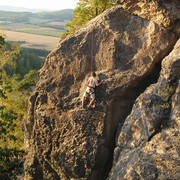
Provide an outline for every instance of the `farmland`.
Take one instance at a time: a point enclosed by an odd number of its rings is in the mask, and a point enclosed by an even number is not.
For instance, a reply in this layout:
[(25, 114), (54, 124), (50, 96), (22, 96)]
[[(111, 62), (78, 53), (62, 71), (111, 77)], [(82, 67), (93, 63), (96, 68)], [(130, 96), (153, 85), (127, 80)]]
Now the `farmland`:
[(18, 42), (21, 46), (22, 47), (32, 48), (39, 49), (43, 49), (50, 50), (50, 51), (54, 48), (55, 48), (58, 43), (60, 39), (61, 38), (55, 37), (45, 36), (32, 34), (19, 32), (10, 31), (6, 31), (4, 32), (6, 35), (6, 40), (9, 41), (14, 42)]
[(15, 42), (17, 42), (23, 47), (38, 49), (42, 49), (51, 50), (56, 46), (60, 39), (62, 35), (66, 30), (67, 29), (65, 25), (67, 23), (71, 20), (73, 14), (73, 10), (69, 9), (64, 10), (51, 12), (41, 12), (37, 13), (25, 12), (16, 12), (4, 11), (0, 11), (0, 29), (4, 30), (4, 32), (6, 35), (6, 41)]
[[(33, 34), (43, 35), (48, 36), (59, 37), (65, 32), (65, 28), (61, 29), (52, 28), (48, 27), (44, 27), (36, 25), (20, 23), (5, 23), (1, 22), (0, 25), (0, 29), (8, 30), (10, 31), (23, 32)], [(52, 22), (50, 23), (54, 23), (56, 22)]]

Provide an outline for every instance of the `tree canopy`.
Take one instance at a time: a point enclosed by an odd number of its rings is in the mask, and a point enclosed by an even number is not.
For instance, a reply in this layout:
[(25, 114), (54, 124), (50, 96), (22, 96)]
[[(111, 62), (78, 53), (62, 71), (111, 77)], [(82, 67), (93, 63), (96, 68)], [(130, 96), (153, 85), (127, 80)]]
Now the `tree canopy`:
[(75, 32), (77, 30), (82, 27), (89, 21), (103, 12), (107, 9), (108, 9), (114, 5), (114, 0), (79, 0), (79, 2), (76, 8), (75, 8), (73, 17), (70, 23), (67, 24), (68, 28), (68, 30), (67, 34), (71, 34)]

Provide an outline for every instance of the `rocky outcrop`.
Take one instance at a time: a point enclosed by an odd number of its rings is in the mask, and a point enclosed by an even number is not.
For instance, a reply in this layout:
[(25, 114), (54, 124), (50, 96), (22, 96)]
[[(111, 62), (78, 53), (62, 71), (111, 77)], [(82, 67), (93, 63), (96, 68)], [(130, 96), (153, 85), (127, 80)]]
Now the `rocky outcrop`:
[(167, 28), (170, 28), (174, 30), (180, 37), (180, 4), (179, 0), (150, 0), (152, 1), (146, 0), (118, 0), (118, 4), (122, 5), (120, 6), (122, 7), (129, 12), (137, 15), (146, 19), (148, 19), (154, 22)]
[[(123, 127), (127, 122), (126, 118), (130, 112), (137, 97), (151, 84), (157, 82), (161, 65), (162, 59), (168, 55), (172, 50), (179, 36), (170, 29), (164, 27), (150, 20), (131, 14), (117, 6), (105, 12), (92, 21), (84, 28), (78, 31), (75, 35), (62, 40), (56, 49), (49, 54), (43, 67), (40, 72), (40, 79), (33, 94), (30, 99), (29, 106), (29, 118), (25, 122), (24, 128), (25, 142), (27, 151), (27, 155), (25, 163), (25, 179), (86, 179), (99, 180), (107, 178), (112, 165), (116, 133), (120, 134), (125, 131)], [(100, 78), (104, 79), (104, 83), (96, 89), (97, 99), (97, 107), (94, 109), (82, 109), (80, 103), (80, 99), (85, 88), (85, 83), (91, 69), (96, 71)], [(121, 171), (121, 167), (116, 168), (117, 162), (121, 161), (120, 150), (116, 146), (113, 168), (108, 178), (118, 177), (115, 172)], [(148, 141), (152, 139), (156, 129), (152, 127), (148, 136)], [(160, 124), (161, 120), (158, 119), (157, 126)], [(150, 121), (148, 128), (154, 123)], [(119, 137), (117, 143), (121, 145)], [(140, 142), (147, 142), (140, 139)], [(137, 146), (136, 142), (133, 147)]]
[(154, 84), (147, 88), (145, 92), (139, 96), (134, 105), (132, 111), (125, 121), (122, 128), (118, 132), (115, 151), (114, 152), (114, 160), (112, 169), (108, 179), (172, 179), (176, 180), (180, 179), (180, 168), (179, 164), (180, 156), (180, 146), (178, 142), (180, 141), (179, 133), (180, 127), (180, 86), (180, 39), (174, 49), (163, 61), (161, 75), (156, 84)]

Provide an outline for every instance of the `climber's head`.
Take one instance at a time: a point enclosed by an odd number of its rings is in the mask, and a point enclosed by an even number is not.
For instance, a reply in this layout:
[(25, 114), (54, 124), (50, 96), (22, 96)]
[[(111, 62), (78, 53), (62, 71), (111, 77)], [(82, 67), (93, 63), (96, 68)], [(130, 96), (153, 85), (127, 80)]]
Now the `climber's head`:
[(91, 72), (91, 75), (92, 77), (96, 77), (96, 73), (95, 72)]

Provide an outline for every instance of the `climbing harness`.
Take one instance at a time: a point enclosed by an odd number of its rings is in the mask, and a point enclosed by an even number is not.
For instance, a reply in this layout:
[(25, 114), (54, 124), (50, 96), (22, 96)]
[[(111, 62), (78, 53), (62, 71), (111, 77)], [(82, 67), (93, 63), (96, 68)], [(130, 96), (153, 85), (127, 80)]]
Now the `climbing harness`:
[[(90, 95), (95, 93), (94, 88), (93, 88), (88, 85), (87, 85), (89, 89), (87, 91), (86, 89), (86, 94)], [(89, 92), (88, 93), (88, 91), (89, 91)]]

